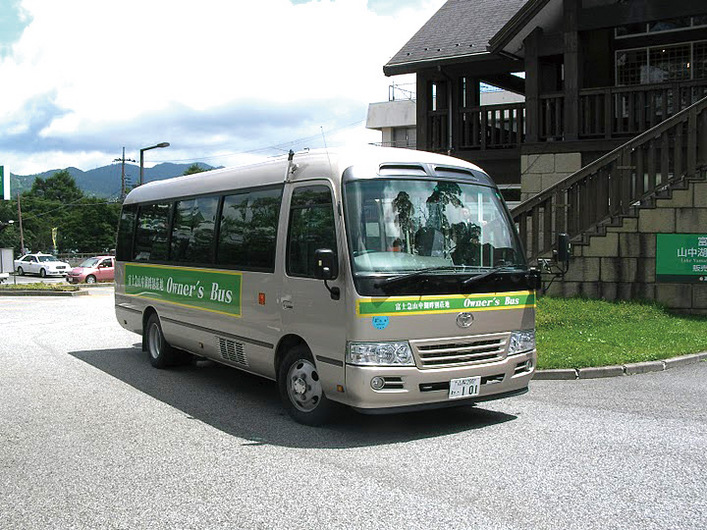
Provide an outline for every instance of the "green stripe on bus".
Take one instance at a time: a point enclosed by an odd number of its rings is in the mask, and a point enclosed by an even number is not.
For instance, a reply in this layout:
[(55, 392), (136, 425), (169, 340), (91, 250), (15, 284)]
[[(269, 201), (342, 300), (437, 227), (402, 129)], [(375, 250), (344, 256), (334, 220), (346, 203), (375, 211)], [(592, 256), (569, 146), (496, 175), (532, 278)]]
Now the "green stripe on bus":
[(125, 266), (125, 291), (127, 295), (150, 299), (192, 308), (241, 317), (241, 297), (242, 273), (195, 268), (128, 263)]
[(439, 313), (488, 310), (502, 310), (526, 308), (535, 306), (535, 293), (530, 291), (513, 292), (473, 295), (429, 296), (411, 297), (396, 297), (376, 299), (364, 299), (358, 301), (357, 314), (361, 317), (380, 315), (433, 314)]

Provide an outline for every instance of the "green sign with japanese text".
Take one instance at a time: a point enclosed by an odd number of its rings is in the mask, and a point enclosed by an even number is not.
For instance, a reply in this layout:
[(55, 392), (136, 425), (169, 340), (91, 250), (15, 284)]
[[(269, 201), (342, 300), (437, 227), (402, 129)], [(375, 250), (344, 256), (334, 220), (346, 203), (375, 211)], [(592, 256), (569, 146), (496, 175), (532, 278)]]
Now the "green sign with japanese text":
[(437, 314), (441, 313), (498, 310), (520, 309), (535, 306), (535, 293), (531, 291), (519, 291), (513, 292), (461, 295), (376, 298), (360, 299), (357, 304), (357, 313), (358, 317)]
[(167, 303), (237, 317), (241, 316), (242, 273), (218, 270), (145, 264), (127, 263), (125, 267), (125, 291), (127, 295), (161, 301)]
[(707, 234), (656, 234), (656, 278), (658, 282), (677, 282), (684, 283), (703, 282), (707, 283)]

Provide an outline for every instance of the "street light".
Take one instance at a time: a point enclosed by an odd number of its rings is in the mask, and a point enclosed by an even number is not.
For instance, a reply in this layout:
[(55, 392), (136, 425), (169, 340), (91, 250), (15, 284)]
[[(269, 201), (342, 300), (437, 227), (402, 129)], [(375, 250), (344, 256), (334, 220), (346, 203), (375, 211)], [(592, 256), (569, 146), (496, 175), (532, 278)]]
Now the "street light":
[(6, 222), (4, 222), (0, 221), (0, 232), (1, 232), (9, 226), (13, 224), (14, 224), (14, 220), (10, 220)]
[(144, 181), (144, 151), (145, 151), (157, 148), (165, 148), (170, 146), (170, 143), (166, 142), (161, 143), (148, 147), (139, 149), (140, 155), (140, 166), (139, 185), (143, 185)]

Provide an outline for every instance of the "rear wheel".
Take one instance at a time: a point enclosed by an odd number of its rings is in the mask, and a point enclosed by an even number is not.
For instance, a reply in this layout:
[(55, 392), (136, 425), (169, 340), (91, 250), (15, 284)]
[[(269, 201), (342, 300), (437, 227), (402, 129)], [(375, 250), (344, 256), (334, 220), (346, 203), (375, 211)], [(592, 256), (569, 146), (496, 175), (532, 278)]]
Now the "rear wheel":
[(24, 274), (24, 271), (22, 267), (21, 266), (17, 268), (17, 273), (21, 276), (25, 275)]
[(160, 321), (156, 313), (153, 313), (148, 319), (145, 329), (146, 339), (146, 347), (149, 355), (150, 363), (157, 368), (165, 368), (175, 363), (177, 357), (175, 351), (166, 340), (162, 331)]
[(92, 284), (96, 283), (96, 277), (92, 275), (88, 275), (85, 280), (87, 284)]
[(326, 423), (332, 416), (336, 405), (325, 396), (313, 358), (308, 348), (304, 346), (296, 346), (287, 353), (280, 366), (278, 376), (278, 384), (282, 402), (290, 416), (298, 422), (306, 425), (317, 426)]

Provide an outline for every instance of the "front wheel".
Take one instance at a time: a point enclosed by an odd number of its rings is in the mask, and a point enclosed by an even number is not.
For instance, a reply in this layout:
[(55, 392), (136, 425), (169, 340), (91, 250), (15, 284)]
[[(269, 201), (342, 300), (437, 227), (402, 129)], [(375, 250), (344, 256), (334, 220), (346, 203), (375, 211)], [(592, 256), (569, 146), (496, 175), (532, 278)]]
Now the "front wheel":
[(335, 404), (327, 399), (323, 391), (320, 379), (311, 352), (304, 346), (298, 346), (291, 349), (286, 355), (280, 366), (278, 376), (278, 385), (281, 399), (286, 410), (294, 420), (305, 425), (316, 426), (326, 423), (333, 415)]
[(157, 368), (165, 368), (175, 363), (176, 359), (175, 351), (166, 340), (162, 331), (158, 315), (154, 313), (149, 318), (145, 327), (146, 339), (146, 347), (149, 355), (150, 363)]
[(45, 278), (47, 275), (46, 271), (43, 267), (41, 270), (40, 268), (40, 277)]
[(87, 284), (94, 284), (96, 283), (96, 279), (95, 276), (91, 275), (88, 275), (85, 280)]

